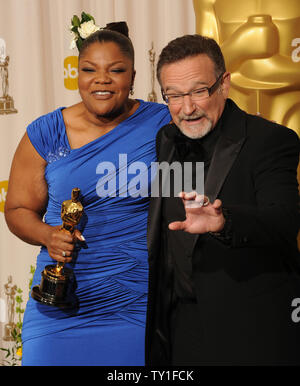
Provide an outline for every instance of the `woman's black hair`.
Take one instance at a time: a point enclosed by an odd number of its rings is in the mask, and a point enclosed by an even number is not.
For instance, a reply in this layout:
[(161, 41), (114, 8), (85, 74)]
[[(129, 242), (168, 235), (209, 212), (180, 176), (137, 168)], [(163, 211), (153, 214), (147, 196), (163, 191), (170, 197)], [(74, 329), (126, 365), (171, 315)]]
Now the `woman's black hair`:
[(79, 52), (79, 60), (84, 52), (91, 44), (98, 43), (112, 42), (118, 45), (122, 53), (132, 60), (134, 66), (134, 49), (131, 41), (129, 37), (127, 22), (113, 22), (115, 23), (110, 23), (106, 25), (106, 27), (92, 34), (87, 38), (83, 42)]

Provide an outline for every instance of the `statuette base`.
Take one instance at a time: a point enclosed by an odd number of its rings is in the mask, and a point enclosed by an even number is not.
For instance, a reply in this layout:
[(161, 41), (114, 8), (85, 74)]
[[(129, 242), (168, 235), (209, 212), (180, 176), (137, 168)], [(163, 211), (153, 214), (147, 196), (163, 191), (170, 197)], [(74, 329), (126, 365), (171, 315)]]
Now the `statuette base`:
[(0, 114), (11, 114), (19, 112), (14, 108), (14, 102), (12, 98), (13, 97), (7, 96), (5, 97), (0, 97)]
[(49, 265), (45, 267), (42, 273), (42, 277), (40, 285), (34, 286), (30, 295), (37, 301), (44, 304), (61, 308), (74, 308), (76, 305), (76, 298), (73, 293), (74, 281), (74, 275), (72, 270), (64, 267), (62, 271), (58, 272), (56, 269), (56, 265)]

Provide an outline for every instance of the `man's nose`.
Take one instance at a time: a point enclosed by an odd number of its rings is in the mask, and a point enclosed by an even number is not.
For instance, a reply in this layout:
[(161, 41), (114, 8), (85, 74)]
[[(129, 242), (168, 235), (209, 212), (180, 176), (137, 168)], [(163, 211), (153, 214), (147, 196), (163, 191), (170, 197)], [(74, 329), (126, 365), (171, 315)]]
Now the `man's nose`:
[(195, 111), (196, 107), (195, 103), (192, 100), (191, 96), (189, 95), (185, 95), (184, 97), (183, 95), (182, 107), (182, 111), (185, 115), (189, 115), (193, 113)]

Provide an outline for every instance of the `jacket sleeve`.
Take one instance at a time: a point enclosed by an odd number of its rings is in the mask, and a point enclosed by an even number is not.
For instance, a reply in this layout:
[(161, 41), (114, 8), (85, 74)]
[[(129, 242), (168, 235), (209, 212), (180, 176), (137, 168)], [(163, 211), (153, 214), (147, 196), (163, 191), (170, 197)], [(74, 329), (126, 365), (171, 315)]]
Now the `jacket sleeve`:
[(299, 199), (297, 177), (297, 167), (299, 160), (299, 138), (292, 130), (281, 127), (275, 135), (270, 135), (262, 141), (260, 147), (255, 156), (255, 161), (252, 172), (252, 176), (256, 201), (256, 205), (231, 205), (226, 208), (230, 211), (232, 225), (232, 247), (252, 247), (266, 246), (270, 245), (285, 249), (290, 248), (295, 249), (297, 235), (299, 228)]

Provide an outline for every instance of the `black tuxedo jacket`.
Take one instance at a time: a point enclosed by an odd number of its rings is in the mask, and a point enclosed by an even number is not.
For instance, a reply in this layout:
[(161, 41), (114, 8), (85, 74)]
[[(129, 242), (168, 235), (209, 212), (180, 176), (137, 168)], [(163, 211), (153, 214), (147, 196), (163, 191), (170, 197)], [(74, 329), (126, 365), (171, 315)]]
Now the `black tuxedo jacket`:
[[(193, 235), (178, 231), (178, 236), (185, 239), (188, 258), (192, 259), (191, 285), (194, 289), (201, 324), (199, 330), (202, 364), (249, 364), (300, 363), (300, 326), (292, 320), (292, 300), (300, 296), (300, 285), (299, 272), (300, 262), (297, 244), (297, 234), (299, 226), (297, 168), (299, 157), (299, 139), (293, 131), (259, 117), (250, 115), (239, 109), (235, 103), (228, 98), (222, 120), (221, 133), (216, 145), (205, 183), (205, 193), (212, 203), (218, 197), (231, 214), (232, 224), (232, 244), (227, 246), (211, 235)], [(149, 291), (146, 332), (146, 365), (163, 365), (172, 364), (170, 354), (172, 341), (170, 335), (170, 320), (177, 300), (174, 294), (173, 281), (174, 271), (172, 257), (166, 248), (164, 227), (161, 198), (151, 198), (148, 221)], [(157, 154), (159, 162), (166, 161), (171, 163), (174, 159), (174, 145), (169, 134), (172, 130), (172, 125), (166, 125), (159, 132), (157, 138)]]

